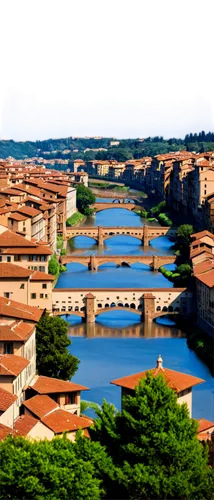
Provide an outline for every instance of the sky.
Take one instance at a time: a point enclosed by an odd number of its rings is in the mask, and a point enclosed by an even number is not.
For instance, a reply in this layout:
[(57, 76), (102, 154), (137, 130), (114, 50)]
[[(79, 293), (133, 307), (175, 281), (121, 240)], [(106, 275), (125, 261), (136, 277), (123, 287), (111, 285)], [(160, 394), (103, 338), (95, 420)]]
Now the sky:
[(174, 103), (170, 101), (154, 104), (137, 101), (122, 101), (118, 99), (106, 99), (90, 104), (71, 103), (66, 101), (49, 103), (40, 101), (34, 94), (25, 95), (12, 86), (7, 91), (0, 109), (1, 133), (1, 138), (18, 140), (40, 140), (52, 138), (67, 137), (74, 135), (82, 136), (89, 135), (99, 135), (107, 137), (115, 136), (122, 139), (160, 135), (166, 138), (175, 137), (183, 138), (187, 133), (204, 131), (208, 132), (213, 130), (213, 109), (209, 99), (199, 95), (195, 97), (190, 101), (188, 100)]

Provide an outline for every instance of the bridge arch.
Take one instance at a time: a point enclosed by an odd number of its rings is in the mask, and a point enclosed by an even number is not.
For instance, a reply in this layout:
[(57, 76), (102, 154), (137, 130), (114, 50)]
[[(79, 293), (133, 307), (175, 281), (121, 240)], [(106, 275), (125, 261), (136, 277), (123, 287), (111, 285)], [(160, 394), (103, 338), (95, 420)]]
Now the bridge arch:
[(95, 314), (95, 316), (99, 316), (99, 315), (108, 311), (108, 312), (113, 311), (118, 311), (118, 310), (131, 312), (133, 313), (141, 316), (143, 312), (137, 309), (132, 308), (124, 306), (120, 307), (121, 306), (110, 306), (109, 308), (105, 308), (97, 310)]

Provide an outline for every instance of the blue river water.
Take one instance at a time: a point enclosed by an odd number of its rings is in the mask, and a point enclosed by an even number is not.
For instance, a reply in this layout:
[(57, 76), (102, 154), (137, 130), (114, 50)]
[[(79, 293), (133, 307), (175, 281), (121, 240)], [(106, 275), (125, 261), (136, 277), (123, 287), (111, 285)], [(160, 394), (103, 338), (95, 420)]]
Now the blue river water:
[[(193, 389), (193, 418), (204, 418), (214, 421), (214, 380), (205, 364), (187, 347), (185, 332), (181, 332), (169, 318), (163, 317), (149, 325), (145, 325), (130, 311), (113, 311), (103, 313), (97, 317), (95, 324), (83, 324), (81, 318), (71, 314), (65, 318), (70, 324), (71, 352), (80, 359), (79, 368), (72, 380), (91, 389), (81, 395), (83, 399), (96, 402), (102, 404), (103, 397), (120, 409), (120, 388), (110, 384), (111, 380), (154, 367), (159, 353), (163, 358), (164, 366), (175, 370), (194, 375), (206, 381)], [(61, 274), (56, 286), (61, 288), (90, 287), (171, 287), (171, 283), (159, 273), (151, 271), (148, 266), (136, 263), (129, 268), (117, 267), (113, 264), (106, 264), (100, 267), (97, 272), (91, 272), (84, 266), (75, 263), (67, 265), (67, 271)], [(78, 255), (100, 254), (113, 255), (136, 255), (151, 254), (162, 255), (173, 254), (172, 242), (165, 236), (152, 241), (149, 247), (143, 248), (136, 239), (129, 236), (116, 236), (107, 240), (101, 251), (92, 239), (85, 237), (78, 237), (68, 243), (67, 253)], [(84, 225), (120, 226), (141, 226), (144, 222), (138, 215), (122, 208), (104, 210), (86, 221)], [(167, 269), (175, 269), (174, 263), (167, 266)]]

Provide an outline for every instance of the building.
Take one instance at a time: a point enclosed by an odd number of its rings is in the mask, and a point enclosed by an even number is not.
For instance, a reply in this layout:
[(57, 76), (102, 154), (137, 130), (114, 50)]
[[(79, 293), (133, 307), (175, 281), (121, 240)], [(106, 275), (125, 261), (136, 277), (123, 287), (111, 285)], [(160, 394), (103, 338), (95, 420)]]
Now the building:
[(44, 272), (27, 269), (21, 266), (10, 263), (0, 263), (0, 272), (1, 294), (6, 298), (21, 302), (28, 305), (36, 305), (42, 309), (46, 309), (51, 312), (52, 310), (52, 288), (54, 277), (50, 274)]
[(192, 375), (179, 372), (163, 367), (163, 361), (160, 355), (157, 361), (156, 367), (152, 369), (127, 376), (121, 378), (113, 381), (111, 383), (122, 388), (122, 397), (129, 395), (134, 395), (135, 389), (139, 383), (142, 378), (145, 378), (148, 372), (154, 377), (162, 375), (168, 386), (176, 392), (179, 404), (186, 403), (189, 411), (190, 416), (192, 416), (192, 387), (201, 383), (205, 381)]
[(3, 230), (0, 235), (0, 263), (13, 263), (20, 266), (37, 271), (48, 273), (48, 262), (52, 254), (53, 253), (45, 242), (40, 243), (38, 242), (31, 241), (24, 237), (9, 230)]
[(37, 307), (32, 307), (6, 298), (0, 297), (0, 423), (11, 428), (15, 420), (19, 415), (19, 408), (24, 399), (24, 388), (26, 383), (30, 383), (36, 372), (36, 348), (35, 331), (36, 323), (44, 312)]
[(69, 381), (65, 381), (53, 378), (42, 376), (35, 376), (30, 383), (26, 389), (26, 399), (34, 397), (37, 395), (44, 395), (48, 396), (60, 406), (60, 408), (68, 411), (77, 415), (81, 414), (80, 413), (80, 398), (82, 390), (88, 390), (88, 388), (75, 383)]
[[(16, 421), (14, 425), (14, 431), (19, 435), (21, 435), (29, 439), (38, 440), (46, 439), (51, 441), (55, 436), (62, 437), (66, 432), (66, 436), (70, 441), (75, 441), (76, 434), (79, 429), (82, 429), (83, 433), (86, 437), (89, 437), (88, 429), (93, 424), (93, 420), (86, 417), (81, 417), (67, 412), (58, 408), (50, 412), (50, 406), (46, 403), (42, 409), (43, 417), (39, 419), (27, 414), (21, 415)], [(37, 403), (37, 409), (33, 408), (37, 413), (41, 403)]]

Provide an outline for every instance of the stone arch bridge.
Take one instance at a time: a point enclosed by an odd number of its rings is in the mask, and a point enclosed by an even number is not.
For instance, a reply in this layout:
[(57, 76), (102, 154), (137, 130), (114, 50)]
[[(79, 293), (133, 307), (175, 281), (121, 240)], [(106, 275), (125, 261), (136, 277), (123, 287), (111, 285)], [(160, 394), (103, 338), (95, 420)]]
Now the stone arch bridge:
[(142, 256), (119, 256), (121, 255), (113, 256), (104, 256), (106, 255), (98, 256), (93, 255), (89, 256), (72, 256), (61, 257), (60, 262), (64, 265), (71, 263), (80, 263), (88, 267), (89, 270), (93, 271), (97, 271), (98, 267), (103, 264), (110, 263), (114, 263), (120, 266), (125, 265), (129, 267), (135, 263), (141, 263), (150, 266), (153, 271), (158, 270), (160, 266), (167, 264), (173, 263), (177, 260), (175, 255), (154, 256), (156, 255)]
[(167, 227), (159, 226), (146, 226), (133, 227), (119, 226), (113, 227), (91, 226), (67, 227), (66, 230), (66, 239), (70, 239), (79, 236), (86, 236), (95, 239), (99, 246), (103, 246), (105, 240), (112, 236), (121, 235), (131, 236), (136, 238), (142, 242), (144, 246), (148, 246), (150, 241), (160, 236), (167, 236), (174, 239), (177, 232), (176, 228)]
[(114, 208), (122, 208), (131, 211), (135, 209), (143, 208), (143, 206), (139, 203), (131, 201), (133, 200), (127, 201), (123, 199), (116, 199), (111, 202), (96, 202), (95, 204), (91, 205), (91, 208), (96, 210), (96, 212), (97, 212), (108, 209)]
[(110, 288), (104, 289), (61, 289), (55, 288), (53, 291), (53, 315), (59, 315), (74, 314), (79, 316), (89, 323), (93, 323), (98, 315), (104, 312), (116, 310), (127, 310), (139, 315), (144, 322), (147, 323), (160, 316), (171, 314), (180, 314), (189, 317), (193, 314), (194, 307), (192, 293), (185, 288), (166, 288), (156, 289), (152, 288), (146, 289), (131, 289), (127, 288), (111, 289)]

